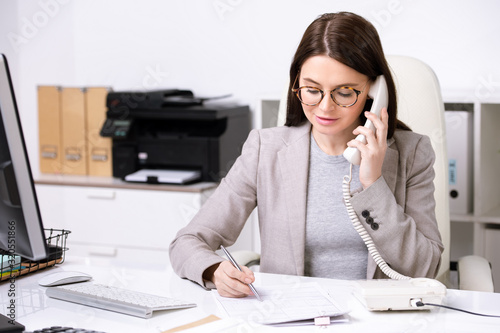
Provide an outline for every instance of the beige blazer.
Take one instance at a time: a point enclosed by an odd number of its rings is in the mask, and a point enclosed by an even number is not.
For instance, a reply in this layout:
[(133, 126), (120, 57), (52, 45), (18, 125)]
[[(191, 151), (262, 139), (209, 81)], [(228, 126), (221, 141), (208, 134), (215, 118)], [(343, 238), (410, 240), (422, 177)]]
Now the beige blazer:
[[(260, 271), (264, 272), (297, 275), (304, 275), (305, 222), (311, 126), (308, 122), (298, 127), (280, 127), (257, 130), (252, 130), (242, 149), (242, 153), (217, 189), (187, 226), (180, 230), (170, 246), (170, 259), (175, 272), (180, 276), (196, 282), (203, 286), (214, 287), (202, 280), (202, 275), (205, 269), (223, 260), (214, 252), (220, 245), (229, 246), (235, 242), (251, 212), (257, 206), (261, 241), (261, 262)], [(391, 267), (402, 274), (414, 277), (436, 277), (443, 248), (435, 217), (435, 208), (433, 178), (434, 153), (429, 138), (409, 131), (397, 131), (389, 141), (383, 167), (383, 175), (368, 188), (352, 196), (351, 202), (359, 218), (366, 227), (381, 255)], [(386, 278), (373, 260), (368, 257), (367, 278)], [(372, 229), (363, 216), (362, 211), (368, 211), (378, 226)]]

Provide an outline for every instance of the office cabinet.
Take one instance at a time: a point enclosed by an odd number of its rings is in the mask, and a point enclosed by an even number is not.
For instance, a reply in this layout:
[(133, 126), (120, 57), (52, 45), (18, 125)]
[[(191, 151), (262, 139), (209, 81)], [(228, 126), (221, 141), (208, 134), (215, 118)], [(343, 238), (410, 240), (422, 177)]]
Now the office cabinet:
[(449, 110), (470, 112), (473, 117), (473, 184), (472, 188), (473, 204), (472, 211), (467, 214), (451, 214), (451, 235), (452, 245), (451, 260), (457, 260), (460, 256), (471, 254), (483, 256), (491, 263), (497, 292), (499, 288), (500, 274), (498, 243), (500, 239), (498, 231), (500, 226), (500, 178), (497, 173), (500, 166), (500, 107), (499, 101), (483, 102), (454, 102), (460, 100), (456, 98), (445, 104), (445, 109)]
[[(151, 185), (145, 184), (131, 184), (112, 178), (102, 177), (55, 176), (47, 175), (36, 181), (36, 189), (44, 227), (64, 228), (71, 231), (68, 241), (68, 246), (72, 252), (81, 255), (115, 256), (135, 250), (163, 252), (166, 261), (169, 245), (179, 229), (186, 226), (199, 209), (216, 188), (216, 183), (202, 183), (185, 186)], [(233, 249), (253, 250), (252, 227), (248, 224)]]
[(445, 108), (448, 110), (472, 112), (473, 118), (473, 185), (472, 189), (473, 203), (472, 212), (465, 214), (451, 214), (451, 220), (455, 223), (473, 223), (473, 234), (468, 236), (473, 237), (473, 253), (479, 255), (485, 256), (485, 234), (490, 229), (487, 225), (494, 224), (500, 224), (500, 178), (497, 171), (500, 167), (500, 132), (498, 128), (500, 124), (500, 103), (485, 103), (475, 102), (473, 103), (445, 103)]

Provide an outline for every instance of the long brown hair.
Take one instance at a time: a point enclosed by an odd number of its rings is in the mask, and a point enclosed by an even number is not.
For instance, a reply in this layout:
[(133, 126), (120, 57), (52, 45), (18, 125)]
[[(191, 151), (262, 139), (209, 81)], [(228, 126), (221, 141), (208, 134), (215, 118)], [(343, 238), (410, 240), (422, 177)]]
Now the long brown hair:
[[(293, 59), (290, 69), (290, 84), (287, 99), (287, 107), (286, 126), (298, 126), (307, 119), (303, 111), (301, 103), (292, 91), (293, 83), (305, 61), (312, 56), (326, 55), (368, 77), (372, 82), (380, 75), (384, 75), (386, 80), (389, 94), (389, 103), (388, 107), (389, 121), (387, 138), (391, 138), (396, 128), (406, 130), (411, 129), (397, 118), (397, 102), (395, 84), (385, 57), (378, 33), (372, 24), (360, 16), (349, 12), (323, 14), (310, 24), (304, 34)], [(362, 125), (366, 119), (362, 112), (360, 116)], [(365, 111), (369, 106), (365, 105)]]

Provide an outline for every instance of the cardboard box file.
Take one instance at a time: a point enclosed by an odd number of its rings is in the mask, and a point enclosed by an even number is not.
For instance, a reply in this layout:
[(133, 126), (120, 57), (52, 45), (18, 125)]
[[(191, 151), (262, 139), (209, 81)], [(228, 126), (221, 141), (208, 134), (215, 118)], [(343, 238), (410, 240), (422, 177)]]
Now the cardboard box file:
[(61, 130), (62, 136), (63, 159), (62, 164), (63, 164), (62, 173), (74, 175), (87, 175), (86, 131), (85, 110), (85, 89), (77, 88), (62, 88), (61, 100), (62, 122)]
[(100, 136), (100, 130), (106, 118), (106, 98), (110, 89), (105, 87), (91, 87), (86, 89), (85, 98), (86, 96), (86, 105), (87, 151), (88, 175), (97, 176), (112, 176), (112, 157), (111, 153), (112, 149), (112, 142), (111, 138), (105, 138)]
[(39, 151), (40, 171), (43, 173), (62, 173), (62, 167), (61, 124), (61, 96), (60, 87), (54, 86), (39, 86), (37, 90), (38, 98), (38, 111), (39, 133)]

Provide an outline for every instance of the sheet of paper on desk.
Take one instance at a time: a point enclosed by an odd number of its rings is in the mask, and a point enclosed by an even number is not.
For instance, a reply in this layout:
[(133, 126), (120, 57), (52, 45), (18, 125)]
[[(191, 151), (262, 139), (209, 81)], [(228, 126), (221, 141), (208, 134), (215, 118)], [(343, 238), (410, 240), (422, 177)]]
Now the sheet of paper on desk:
[(343, 316), (347, 311), (339, 307), (317, 283), (304, 283), (290, 286), (286, 285), (258, 287), (257, 290), (262, 299), (262, 303), (253, 296), (242, 298), (231, 298), (221, 297), (215, 289), (212, 292), (218, 303), (228, 316), (234, 318), (240, 318), (245, 320), (262, 324), (282, 324), (286, 323), (299, 325), (314, 324), (314, 318), (323, 316), (338, 317), (337, 319), (346, 320)]

